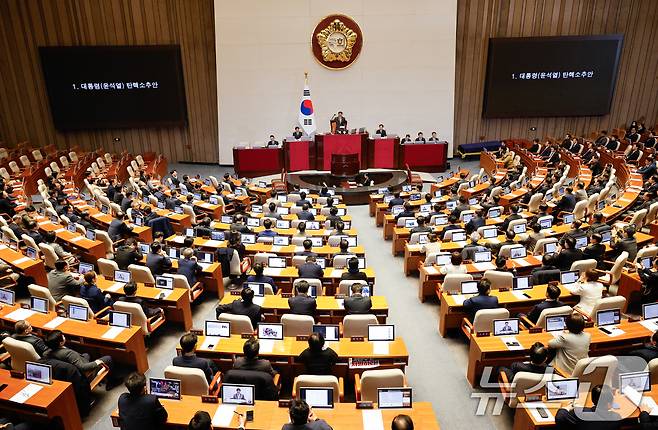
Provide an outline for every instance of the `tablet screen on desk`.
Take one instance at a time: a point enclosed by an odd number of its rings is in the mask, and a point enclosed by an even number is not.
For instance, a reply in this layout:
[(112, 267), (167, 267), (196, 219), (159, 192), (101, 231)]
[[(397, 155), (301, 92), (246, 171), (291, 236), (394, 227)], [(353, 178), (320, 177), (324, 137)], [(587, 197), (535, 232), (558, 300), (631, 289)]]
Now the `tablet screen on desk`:
[(180, 400), (181, 392), (181, 381), (179, 380), (160, 378), (149, 378), (150, 395), (151, 394), (159, 398), (176, 400)]
[(128, 271), (119, 270), (115, 270), (114, 274), (114, 278), (115, 282), (118, 282), (127, 283), (131, 281), (131, 273)]
[(397, 409), (402, 408), (412, 408), (412, 389), (408, 387), (402, 387), (400, 388), (378, 388), (378, 409), (384, 409), (393, 408)]
[(76, 226), (74, 223), (71, 223), (67, 224), (67, 230), (70, 232), (75, 233), (77, 231)]
[(600, 327), (611, 325), (615, 325), (620, 323), (620, 309), (611, 309), (609, 310), (598, 311), (596, 315), (596, 325)]
[(558, 380), (546, 381), (546, 396), (548, 401), (575, 399), (578, 397), (578, 379), (564, 379)]
[(222, 402), (224, 404), (229, 404), (254, 405), (254, 395), (255, 387), (254, 385), (232, 384), (223, 383), (221, 388)]
[(28, 381), (40, 383), (45, 384), (52, 384), (52, 366), (28, 361), (25, 361), (25, 368), (26, 372), (25, 375), (25, 379)]
[(560, 273), (560, 283), (564, 285), (572, 284), (578, 281), (579, 275), (579, 271), (565, 271)]
[(395, 338), (395, 333), (394, 325), (390, 324), (372, 324), (368, 326), (368, 341), (393, 341)]
[(156, 282), (156, 287), (160, 288), (161, 289), (173, 290), (174, 286), (174, 279), (170, 277), (162, 276), (156, 276), (155, 280)]
[(554, 315), (552, 316), (547, 316), (545, 324), (547, 332), (559, 331), (563, 331), (566, 326), (566, 321), (567, 315)]
[(259, 339), (283, 340), (283, 324), (267, 323), (258, 323), (258, 335)]
[(526, 232), (526, 223), (522, 223), (514, 225), (513, 230), (515, 234), (521, 234)]
[(255, 244), (256, 242), (256, 238), (254, 234), (242, 234), (241, 236), (241, 240), (243, 244)]
[(233, 222), (233, 217), (229, 215), (222, 215), (220, 219), (221, 223), (230, 224)]
[(11, 290), (5, 289), (0, 289), (0, 303), (8, 304), (9, 305), (13, 305), (15, 302), (15, 292)]
[(326, 388), (317, 387), (311, 388), (303, 387), (299, 389), (300, 394), (300, 398), (306, 402), (311, 407), (317, 408), (330, 409), (334, 407), (333, 398), (334, 400), (334, 389), (330, 387)]
[(213, 230), (211, 233), (211, 239), (214, 240), (219, 241), (223, 241), (225, 238), (224, 232), (216, 230)]
[(33, 296), (32, 295), (30, 299), (31, 301), (30, 306), (32, 310), (42, 313), (48, 313), (49, 309), (49, 304), (48, 300), (43, 298)]
[(620, 383), (619, 384), (619, 391), (623, 392), (626, 387), (630, 387), (639, 392), (645, 392), (651, 390), (651, 383), (650, 372), (637, 372), (621, 373), (619, 376)]
[(489, 218), (496, 218), (500, 217), (501, 211), (499, 208), (493, 208), (489, 209), (487, 216)]
[(647, 320), (648, 319), (653, 319), (658, 318), (658, 303), (650, 303), (646, 304), (643, 304), (642, 309), (642, 311), (643, 319)]
[(489, 239), (496, 238), (498, 233), (497, 232), (497, 228), (495, 227), (490, 227), (482, 230), (484, 240), (485, 239)]
[(218, 337), (229, 338), (231, 334), (230, 322), (206, 320), (205, 323), (205, 336), (214, 336)]
[(265, 296), (264, 295), (265, 285), (264, 283), (259, 283), (249, 282), (244, 284), (244, 288), (245, 287), (252, 289), (254, 293), (254, 296), (261, 297)]
[(515, 335), (519, 333), (519, 320), (515, 318), (510, 319), (493, 320), (493, 331), (494, 336)]
[(75, 320), (82, 321), (88, 321), (89, 312), (87, 307), (73, 304), (69, 304), (68, 311), (68, 317)]
[(490, 262), (492, 260), (491, 251), (478, 251), (474, 253), (474, 257), (473, 261), (476, 263), (486, 262)]
[(339, 341), (339, 325), (313, 325), (313, 332), (322, 334), (326, 341)]
[(287, 236), (274, 236), (273, 239), (273, 245), (280, 246), (288, 246), (289, 244), (289, 239), (291, 239)]
[(530, 289), (532, 288), (531, 283), (531, 276), (523, 276), (521, 277), (517, 277), (513, 278), (513, 290), (523, 290)]
[(462, 281), (461, 284), (461, 294), (477, 294), (478, 292), (478, 281)]
[(86, 235), (87, 239), (92, 240), (96, 240), (96, 232), (93, 230), (89, 230), (89, 228), (86, 232)]
[(527, 255), (527, 251), (525, 247), (521, 246), (522, 247), (515, 247), (510, 249), (510, 258), (515, 259), (521, 258), (525, 258)]
[(284, 257), (269, 257), (268, 260), (268, 267), (273, 268), (285, 268), (286, 266), (286, 258)]
[(127, 328), (131, 328), (131, 314), (126, 312), (110, 311), (109, 314), (109, 325), (118, 327)]

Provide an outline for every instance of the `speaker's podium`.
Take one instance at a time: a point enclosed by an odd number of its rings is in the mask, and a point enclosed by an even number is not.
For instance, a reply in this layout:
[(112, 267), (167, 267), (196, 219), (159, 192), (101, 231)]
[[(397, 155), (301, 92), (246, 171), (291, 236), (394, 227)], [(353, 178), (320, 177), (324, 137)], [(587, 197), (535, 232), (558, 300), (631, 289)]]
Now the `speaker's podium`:
[(347, 178), (354, 177), (358, 175), (360, 169), (359, 154), (332, 154), (331, 161), (331, 174), (336, 177)]
[(316, 148), (317, 152), (316, 161), (316, 170), (331, 171), (332, 154), (356, 154), (358, 157), (360, 169), (366, 169), (368, 162), (368, 132), (361, 132), (357, 133), (354, 129), (351, 134), (320, 134), (316, 135)]

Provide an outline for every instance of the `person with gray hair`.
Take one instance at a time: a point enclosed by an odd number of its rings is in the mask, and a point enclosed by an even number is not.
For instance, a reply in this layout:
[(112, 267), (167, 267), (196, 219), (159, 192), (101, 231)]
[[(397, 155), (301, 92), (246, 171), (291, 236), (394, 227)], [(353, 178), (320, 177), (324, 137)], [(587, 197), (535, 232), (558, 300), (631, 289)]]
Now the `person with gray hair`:
[(185, 276), (187, 280), (190, 287), (193, 287), (197, 280), (197, 276), (202, 272), (203, 268), (198, 264), (197, 259), (194, 255), (194, 250), (191, 248), (185, 248), (182, 252), (180, 257), (178, 261), (178, 265), (177, 274)]
[(462, 250), (461, 255), (464, 260), (469, 260), (473, 261), (476, 252), (484, 251), (488, 249), (484, 246), (478, 243), (481, 238), (480, 234), (476, 230), (470, 234), (470, 242), (466, 244)]

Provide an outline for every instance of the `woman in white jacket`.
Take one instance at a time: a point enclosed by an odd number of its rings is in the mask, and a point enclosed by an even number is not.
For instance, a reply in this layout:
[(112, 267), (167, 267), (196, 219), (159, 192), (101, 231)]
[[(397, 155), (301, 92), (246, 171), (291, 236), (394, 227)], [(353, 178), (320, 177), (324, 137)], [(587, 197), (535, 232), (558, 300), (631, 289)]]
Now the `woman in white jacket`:
[(579, 281), (572, 286), (567, 288), (572, 294), (580, 296), (580, 302), (574, 307), (583, 313), (591, 317), (591, 313), (596, 302), (602, 298), (604, 287), (598, 280), (600, 276), (599, 272), (591, 269), (585, 272), (581, 277)]

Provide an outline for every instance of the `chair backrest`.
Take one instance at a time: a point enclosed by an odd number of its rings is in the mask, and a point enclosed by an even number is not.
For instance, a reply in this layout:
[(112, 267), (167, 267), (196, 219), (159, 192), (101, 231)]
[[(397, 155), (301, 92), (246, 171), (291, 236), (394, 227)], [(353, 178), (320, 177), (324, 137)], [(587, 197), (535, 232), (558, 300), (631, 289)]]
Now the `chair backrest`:
[(580, 274), (584, 273), (586, 271), (591, 269), (595, 269), (597, 266), (597, 260), (593, 259), (585, 259), (587, 260), (582, 260), (574, 261), (571, 266), (570, 269), (571, 271), (578, 270)]
[(527, 220), (525, 219), (517, 219), (509, 222), (508, 228), (507, 231), (514, 231), (514, 228), (516, 225), (527, 224)]
[(0, 176), (2, 176), (6, 181), (10, 180), (10, 176), (11, 177), (9, 173), (5, 167), (1, 167), (0, 170)]
[(343, 337), (348, 338), (357, 336), (368, 337), (368, 325), (374, 325), (379, 323), (376, 316), (372, 314), (356, 314), (354, 315), (346, 315), (343, 319)]
[(56, 307), (56, 301), (52, 295), (47, 287), (40, 286), (35, 284), (29, 284), (28, 288), (30, 295), (48, 300), (49, 304), (49, 311), (55, 311)]
[(544, 392), (546, 382), (563, 378), (557, 374), (551, 373), (519, 372), (515, 374), (514, 378), (511, 382), (511, 395), (509, 401), (509, 407), (514, 408), (518, 405), (519, 399), (524, 400), (525, 396)]
[(510, 313), (508, 309), (502, 308), (496, 309), (482, 309), (476, 312), (473, 323), (473, 328), (474, 332), (493, 332), (493, 321), (499, 319), (504, 319), (509, 318)]
[(293, 256), (292, 260), (292, 264), (294, 267), (298, 267), (304, 264), (306, 259), (306, 256)]
[(25, 155), (23, 155), (19, 157), (19, 160), (23, 166), (24, 167), (29, 167), (30, 165), (31, 164), (29, 158)]
[(34, 160), (38, 162), (43, 160), (43, 156), (40, 150), (36, 149), (32, 151), (32, 155), (34, 159)]
[(51, 167), (52, 171), (60, 173), (60, 169), (59, 167), (55, 161), (54, 161), (50, 163), (50, 169)]
[(340, 242), (343, 238), (342, 236), (338, 236), (334, 235), (335, 236), (329, 236), (328, 240), (327, 242), (328, 246), (335, 247), (339, 246)]
[(469, 281), (473, 280), (473, 276), (471, 274), (452, 273), (445, 275), (442, 287), (443, 292), (453, 293), (461, 291), (461, 283), (464, 281)]
[(417, 232), (416, 233), (412, 233), (410, 237), (409, 242), (410, 245), (414, 245), (418, 244), (421, 236), (426, 235), (427, 235), (427, 233)]
[(348, 255), (338, 255), (334, 257), (333, 262), (333, 267), (336, 268), (343, 268), (347, 267), (347, 263), (351, 258), (356, 257), (356, 255), (350, 254)]
[(196, 214), (195, 214), (193, 209), (191, 205), (186, 204), (182, 204), (181, 207), (183, 210), (184, 214), (186, 214), (190, 216), (190, 220), (192, 224), (196, 224)]
[(309, 285), (310, 286), (315, 287), (317, 296), (323, 295), (323, 289), (321, 280), (312, 278), (298, 278), (293, 281), (293, 292), (297, 284), (302, 281), (306, 281)]
[(658, 253), (658, 246), (652, 245), (648, 245), (638, 250), (638, 251), (636, 255), (635, 262), (639, 262), (642, 258), (649, 257), (655, 257)]
[(303, 374), (298, 376), (294, 379), (294, 384), (293, 391), (298, 394), (300, 388), (315, 387), (320, 387), (333, 388), (334, 403), (338, 403), (340, 394), (339, 389), (339, 382), (337, 377), (332, 375), (307, 375)]
[(608, 296), (597, 300), (593, 307), (590, 315), (593, 320), (597, 319), (596, 318), (597, 312), (613, 309), (620, 309), (622, 313), (625, 311), (626, 305), (626, 298), (622, 296)]
[(361, 280), (343, 280), (339, 282), (339, 287), (337, 293), (337, 294), (341, 294), (347, 296), (350, 294), (350, 290), (352, 285), (356, 284), (360, 284), (364, 286), (366, 286), (369, 284), (365, 281)]
[(291, 242), (292, 245), (299, 246), (303, 246), (303, 241), (307, 239), (306, 237), (292, 237)]
[(643, 209), (635, 212), (632, 216), (629, 222), (630, 225), (634, 225), (636, 228), (636, 230), (638, 230), (643, 226), (644, 218), (646, 217), (647, 213), (647, 209)]
[(231, 334), (253, 333), (254, 331), (250, 318), (244, 315), (239, 315), (227, 313), (221, 313), (217, 318), (219, 321), (230, 322)]
[(587, 199), (585, 199), (576, 203), (574, 207), (573, 213), (574, 215), (574, 219), (579, 220), (583, 219), (585, 217), (587, 208), (589, 203)]
[(113, 255), (114, 253), (114, 245), (112, 240), (107, 232), (107, 231), (106, 231), (98, 229), (95, 230), (96, 234), (96, 239), (104, 243), (106, 250), (107, 255)]
[(560, 316), (562, 315), (567, 316), (574, 312), (571, 307), (567, 305), (553, 308), (546, 308), (541, 312), (536, 324), (537, 327), (546, 328), (546, 318), (552, 316)]
[(117, 263), (113, 260), (108, 259), (104, 258), (98, 258), (97, 262), (100, 274), (110, 279), (114, 279), (114, 272), (119, 269)]
[(141, 327), (142, 333), (145, 335), (149, 335), (148, 320), (142, 308), (139, 304), (135, 303), (128, 302), (122, 301), (116, 301), (113, 305), (113, 310), (129, 313), (131, 314), (131, 325)]
[(281, 316), (281, 322), (283, 326), (284, 337), (295, 337), (299, 335), (308, 335), (312, 334), (315, 322), (313, 317), (308, 315), (298, 315), (289, 313)]
[(546, 244), (553, 243), (557, 244), (559, 239), (555, 238), (543, 238), (538, 240), (535, 246), (533, 251), (533, 255), (543, 255), (544, 253), (544, 249)]
[(58, 259), (58, 257), (52, 246), (44, 243), (40, 243), (39, 248), (44, 256), (45, 262), (46, 267), (51, 268), (55, 268), (55, 263)]
[(2, 342), (2, 344), (11, 357), (11, 365), (13, 370), (25, 372), (25, 361), (38, 361), (40, 358), (34, 348), (30, 343), (14, 339), (10, 337), (6, 337)]
[(16, 236), (14, 232), (8, 227), (3, 225), (3, 226), (0, 227), (0, 229), (3, 233), (5, 235), (10, 239), (15, 241), (18, 242), (19, 240)]
[(201, 396), (208, 395), (209, 386), (205, 375), (204, 371), (198, 368), (181, 367), (171, 365), (164, 368), (164, 378), (181, 380), (181, 394), (186, 395)]
[(603, 355), (605, 356), (583, 358), (577, 361), (571, 376), (579, 378), (579, 390), (582, 392), (590, 391), (595, 385), (610, 385), (617, 368), (618, 362), (617, 357), (610, 355)]
[(599, 193), (594, 193), (593, 195), (589, 196), (588, 201), (588, 205), (587, 209), (588, 213), (594, 213), (596, 210), (596, 204), (599, 198)]
[(62, 164), (62, 166), (66, 168), (69, 167), (69, 162), (66, 156), (60, 156), (59, 161), (60, 159), (60, 164)]
[(278, 255), (274, 253), (260, 252), (259, 252), (254, 255), (254, 264), (259, 263), (263, 264), (264, 266), (268, 266), (269, 257), (275, 257)]
[(502, 193), (503, 189), (503, 188), (499, 186), (495, 186), (491, 191), (489, 195), (489, 197), (490, 201), (494, 197)]
[(396, 222), (396, 226), (399, 227), (404, 227), (406, 223), (407, 220), (414, 220), (415, 218), (416, 217), (405, 216), (403, 217), (399, 217)]
[(79, 161), (79, 160), (76, 153), (72, 151), (68, 153), (70, 160), (75, 163)]
[(39, 249), (39, 248), (33, 238), (26, 234), (22, 234), (21, 237), (21, 238), (25, 244), (35, 249)]
[(269, 244), (273, 243), (273, 237), (267, 236), (259, 236), (256, 241), (258, 243), (262, 243)]
[(645, 225), (649, 224), (655, 220), (656, 219), (656, 215), (658, 212), (658, 202), (654, 202), (656, 203), (652, 203), (649, 207), (649, 211), (645, 217), (644, 222)]
[(627, 261), (629, 256), (628, 252), (624, 251), (616, 258), (610, 272), (610, 285), (616, 284), (619, 280), (621, 276), (622, 270), (625, 265)]
[(18, 165), (15, 161), (10, 161), (9, 163), (9, 167), (12, 172), (18, 174), (16, 173), (20, 173), (20, 169)]
[(492, 270), (486, 270), (482, 277), (491, 281), (491, 288), (494, 289), (508, 288), (512, 288), (514, 275), (510, 272), (503, 272)]
[(446, 241), (450, 241), (454, 240), (452, 238), (453, 234), (460, 232), (464, 232), (464, 230), (460, 229), (454, 229), (446, 232), (445, 231), (445, 236), (444, 240)]
[(94, 312), (90, 307), (88, 302), (83, 298), (66, 295), (62, 299), (62, 304), (67, 312), (70, 304), (86, 307), (88, 311), (88, 317), (90, 320), (94, 318)]
[(134, 264), (128, 265), (128, 270), (130, 271), (131, 275), (133, 281), (139, 283), (155, 284), (155, 280), (151, 270), (147, 267)]
[(366, 401), (377, 402), (378, 388), (402, 387), (406, 386), (405, 376), (402, 370), (396, 368), (394, 369), (387, 369), (367, 370), (362, 373), (361, 378), (361, 401)]
[(544, 196), (543, 193), (535, 193), (537, 194), (533, 194), (529, 201), (528, 206), (528, 211), (533, 212), (537, 212)]
[(510, 258), (511, 253), (511, 249), (516, 248), (523, 248), (524, 246), (520, 244), (516, 244), (512, 245), (504, 245), (500, 248), (498, 256), (506, 258)]
[(658, 380), (658, 358), (657, 358), (650, 360), (648, 364), (648, 369), (650, 373), (650, 377), (652, 381), (657, 380)]

